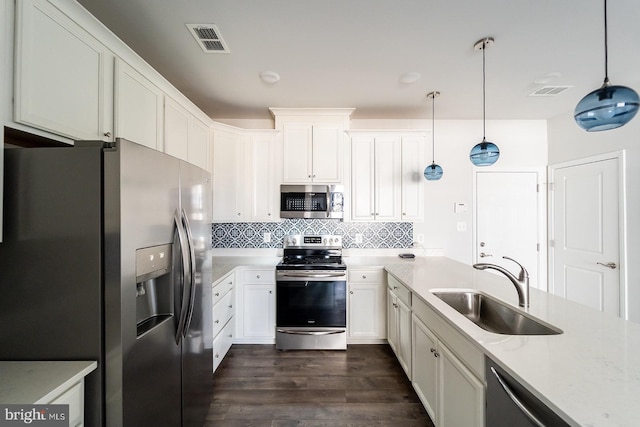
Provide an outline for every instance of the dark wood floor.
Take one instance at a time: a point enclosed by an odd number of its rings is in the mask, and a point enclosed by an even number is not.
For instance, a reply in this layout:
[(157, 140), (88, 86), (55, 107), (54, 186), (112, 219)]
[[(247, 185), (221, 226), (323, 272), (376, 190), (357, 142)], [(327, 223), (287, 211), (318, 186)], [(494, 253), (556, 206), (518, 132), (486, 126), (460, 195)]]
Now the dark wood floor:
[(358, 427), (389, 426), (413, 427), (433, 425), (393, 353), (388, 345), (349, 345), (347, 351), (277, 351), (274, 345), (233, 345), (214, 375), (214, 396), (205, 427), (252, 426), (288, 427), (297, 426), (331, 427), (340, 426)]

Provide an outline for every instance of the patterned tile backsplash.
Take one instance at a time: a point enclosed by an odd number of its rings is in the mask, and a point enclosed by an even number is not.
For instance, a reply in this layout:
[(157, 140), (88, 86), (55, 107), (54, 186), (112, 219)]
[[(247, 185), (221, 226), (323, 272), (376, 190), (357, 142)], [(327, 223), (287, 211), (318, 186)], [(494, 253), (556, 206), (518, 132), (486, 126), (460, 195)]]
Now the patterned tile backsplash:
[[(343, 235), (343, 248), (410, 248), (413, 241), (413, 224), (409, 222), (391, 222), (349, 223), (336, 220), (310, 219), (284, 219), (280, 222), (248, 223), (212, 223), (213, 248), (281, 248), (283, 236), (290, 234), (332, 234)], [(271, 234), (271, 242), (267, 243), (263, 242), (265, 232)], [(362, 243), (356, 243), (356, 234), (362, 234)]]

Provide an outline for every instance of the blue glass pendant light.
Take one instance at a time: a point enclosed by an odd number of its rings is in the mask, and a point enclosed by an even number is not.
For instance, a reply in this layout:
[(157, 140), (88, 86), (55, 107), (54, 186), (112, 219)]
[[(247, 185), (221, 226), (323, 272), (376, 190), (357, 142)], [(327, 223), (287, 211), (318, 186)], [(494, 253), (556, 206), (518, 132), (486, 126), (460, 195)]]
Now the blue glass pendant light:
[(633, 89), (623, 86), (619, 86), (611, 85), (608, 77), (608, 54), (607, 31), (607, 0), (604, 0), (605, 64), (605, 76), (603, 85), (598, 89), (591, 92), (584, 97), (577, 105), (574, 111), (574, 118), (579, 126), (589, 132), (602, 131), (618, 128), (629, 122), (636, 114), (640, 105), (640, 100), (637, 93)]
[(494, 43), (494, 39), (491, 37), (486, 37), (475, 43), (474, 48), (477, 50), (482, 50), (483, 58), (483, 137), (482, 142), (473, 147), (470, 153), (470, 161), (476, 166), (489, 166), (494, 164), (498, 159), (500, 155), (500, 151), (497, 145), (486, 140), (486, 93), (485, 58), (485, 52), (486, 48)]
[(426, 167), (424, 171), (424, 176), (427, 180), (432, 181), (436, 181), (442, 178), (443, 174), (443, 170), (442, 167), (435, 163), (435, 135), (434, 137), (435, 128), (434, 124), (435, 120), (435, 98), (441, 94), (437, 91), (434, 91), (427, 94), (427, 98), (432, 99), (432, 164)]

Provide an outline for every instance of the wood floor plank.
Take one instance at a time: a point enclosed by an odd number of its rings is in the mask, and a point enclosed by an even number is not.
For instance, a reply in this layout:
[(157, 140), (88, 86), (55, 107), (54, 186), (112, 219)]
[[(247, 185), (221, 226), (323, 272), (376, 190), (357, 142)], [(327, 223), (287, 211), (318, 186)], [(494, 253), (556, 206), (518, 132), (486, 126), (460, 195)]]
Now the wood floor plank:
[(236, 427), (240, 426), (267, 427), (398, 427), (434, 427), (432, 423), (391, 350), (387, 345), (350, 345), (346, 351), (277, 351), (273, 345), (233, 345), (214, 375), (214, 397), (211, 404), (205, 427)]

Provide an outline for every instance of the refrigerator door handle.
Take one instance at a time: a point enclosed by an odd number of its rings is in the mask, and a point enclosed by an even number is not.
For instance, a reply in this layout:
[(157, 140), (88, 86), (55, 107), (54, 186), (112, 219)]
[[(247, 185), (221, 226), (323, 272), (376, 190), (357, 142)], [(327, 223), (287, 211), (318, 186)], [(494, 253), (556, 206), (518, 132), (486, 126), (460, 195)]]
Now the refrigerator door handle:
[(193, 238), (189, 221), (186, 212), (182, 209), (182, 216), (187, 237), (187, 242), (189, 249), (189, 254), (191, 262), (190, 265), (190, 281), (188, 293), (188, 298), (189, 304), (183, 333), (183, 337), (186, 337), (191, 323), (195, 303), (196, 283), (196, 262)]
[[(175, 314), (178, 319), (178, 323), (175, 336), (176, 344), (179, 344), (185, 330), (185, 326), (188, 310), (189, 299), (184, 297), (187, 295), (185, 293), (187, 285), (191, 282), (190, 269), (189, 249), (187, 245), (187, 235), (184, 229), (180, 211), (177, 209), (174, 215), (174, 220), (178, 237), (178, 242), (180, 246), (181, 266), (181, 283), (174, 283), (174, 286), (180, 286), (180, 301), (177, 301), (176, 313)], [(174, 295), (177, 293), (174, 289)]]

